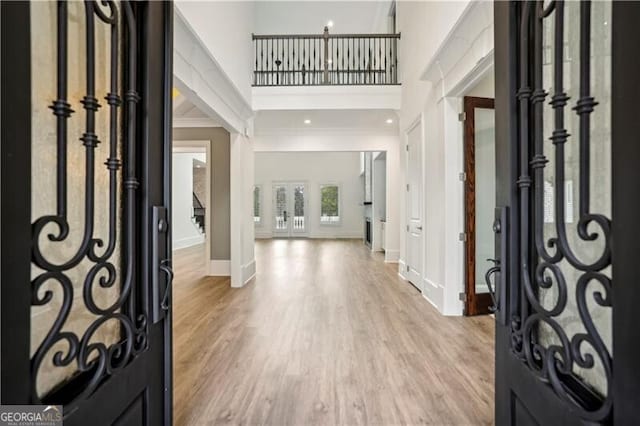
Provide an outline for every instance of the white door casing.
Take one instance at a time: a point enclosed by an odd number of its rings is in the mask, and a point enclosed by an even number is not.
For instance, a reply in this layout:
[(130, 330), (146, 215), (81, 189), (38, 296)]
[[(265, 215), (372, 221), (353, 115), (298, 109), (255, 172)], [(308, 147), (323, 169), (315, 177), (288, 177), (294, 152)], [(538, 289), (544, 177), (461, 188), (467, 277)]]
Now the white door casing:
[(423, 193), (422, 176), (423, 172), (422, 155), (422, 123), (420, 118), (409, 129), (406, 134), (407, 148), (406, 154), (407, 168), (407, 249), (406, 261), (407, 265), (406, 278), (418, 288), (422, 290), (423, 242), (423, 210), (422, 201)]

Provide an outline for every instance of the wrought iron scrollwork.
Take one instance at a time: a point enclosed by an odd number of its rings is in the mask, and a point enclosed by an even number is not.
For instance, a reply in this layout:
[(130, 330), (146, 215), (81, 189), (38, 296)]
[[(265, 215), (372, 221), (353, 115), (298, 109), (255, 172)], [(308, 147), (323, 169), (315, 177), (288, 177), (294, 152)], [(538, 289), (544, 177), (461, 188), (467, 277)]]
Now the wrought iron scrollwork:
[[(54, 353), (52, 359), (54, 367), (65, 367), (75, 363), (78, 374), (84, 376), (81, 389), (73, 393), (73, 400), (62, 401), (70, 408), (92, 393), (103, 380), (125, 366), (147, 346), (147, 307), (140, 308), (135, 302), (136, 290), (136, 190), (138, 183), (136, 176), (136, 121), (137, 103), (140, 99), (136, 88), (137, 70), (136, 58), (137, 46), (135, 19), (132, 7), (128, 2), (117, 3), (111, 0), (96, 1), (86, 0), (84, 4), (86, 37), (85, 55), (86, 91), (80, 103), (85, 112), (85, 130), (79, 138), (85, 150), (84, 200), (84, 220), (83, 237), (74, 254), (61, 263), (48, 260), (46, 250), (41, 247), (41, 239), (46, 238), (54, 244), (66, 241), (71, 230), (68, 218), (67, 171), (68, 120), (74, 112), (68, 98), (68, 5), (66, 1), (57, 1), (57, 98), (50, 107), (56, 117), (56, 213), (35, 219), (32, 226), (32, 263), (41, 271), (32, 281), (32, 306), (44, 306), (51, 302), (58, 286), (62, 292), (62, 303), (54, 322), (32, 357), (32, 398), (34, 403), (41, 402), (43, 398), (37, 391), (36, 383), (41, 366), (57, 343), (66, 342), (65, 348)], [(102, 106), (96, 92), (96, 46), (95, 33), (97, 25), (107, 25), (110, 33), (109, 66), (110, 70), (109, 91), (103, 96), (109, 108), (109, 155), (104, 162), (109, 176), (108, 240), (105, 247), (104, 240), (94, 237), (96, 148), (101, 142), (96, 130), (96, 113)], [(80, 300), (85, 304), (79, 309), (86, 309), (94, 318), (81, 336), (64, 329), (74, 304)], [(124, 187), (123, 237), (124, 260), (120, 266), (123, 272), (120, 277), (113, 259), (119, 237), (118, 214), (120, 189)], [(117, 342), (108, 346), (94, 339), (95, 333), (108, 322), (117, 322), (122, 335)], [(74, 286), (68, 274), (82, 262), (87, 262), (90, 266), (82, 284), (82, 299), (74, 299)], [(120, 284), (118, 299), (102, 308), (94, 297), (94, 288), (110, 288)], [(122, 61), (126, 67), (124, 89), (119, 87), (123, 70)], [(43, 285), (53, 281), (57, 286), (43, 292)], [(123, 163), (126, 167), (121, 183), (118, 174)], [(124, 136), (120, 134), (119, 117), (123, 117)], [(53, 227), (58, 231), (44, 235), (44, 230)], [(124, 29), (125, 42), (121, 44), (120, 28)], [(121, 145), (124, 159), (119, 159)], [(124, 58), (121, 49), (129, 56)]]
[[(611, 415), (612, 407), (611, 384), (612, 378), (611, 355), (595, 323), (587, 300), (590, 295), (598, 306), (611, 310), (611, 280), (603, 270), (611, 265), (610, 219), (590, 211), (590, 115), (598, 104), (590, 92), (591, 1), (583, 1), (580, 5), (580, 64), (579, 97), (573, 109), (579, 118), (579, 218), (576, 225), (576, 233), (580, 241), (586, 244), (599, 240), (602, 247), (593, 261), (581, 260), (569, 242), (565, 217), (565, 145), (574, 141), (565, 126), (565, 116), (570, 97), (564, 90), (564, 1), (556, 0), (545, 6), (542, 1), (522, 3), (520, 26), (519, 91), (519, 178), (517, 182), (520, 214), (519, 235), (520, 283), (517, 289), (519, 295), (518, 306), (512, 307), (511, 330), (511, 349), (543, 382), (547, 383), (570, 408), (586, 421), (603, 421)], [(554, 19), (553, 50), (553, 93), (549, 102), (553, 110), (553, 129), (550, 139), (554, 148), (553, 170), (555, 177), (554, 212), (555, 236), (545, 239), (543, 231), (544, 221), (544, 170), (549, 162), (543, 150), (543, 104), (548, 95), (543, 86), (543, 23), (545, 19)], [(597, 358), (604, 374), (605, 392), (597, 393), (574, 372), (576, 368), (586, 370), (593, 369)], [(568, 300), (574, 297), (583, 331), (570, 336), (558, 317), (567, 311)], [(560, 262), (578, 272), (577, 282), (569, 284)], [(550, 307), (541, 300), (541, 294), (552, 289), (556, 297)], [(540, 326), (555, 337), (545, 343), (540, 337)], [(591, 397), (580, 398), (582, 391)], [(594, 281), (599, 287), (594, 290)]]

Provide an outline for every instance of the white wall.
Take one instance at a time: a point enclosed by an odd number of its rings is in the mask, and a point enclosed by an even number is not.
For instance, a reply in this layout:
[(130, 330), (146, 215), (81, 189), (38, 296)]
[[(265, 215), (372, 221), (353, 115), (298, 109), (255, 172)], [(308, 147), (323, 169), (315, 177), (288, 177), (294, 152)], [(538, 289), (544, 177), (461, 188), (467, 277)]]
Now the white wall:
[(255, 34), (320, 34), (329, 20), (333, 21), (334, 26), (329, 30), (333, 33), (376, 33), (387, 32), (388, 26), (387, 16), (392, 2), (388, 0), (378, 1), (256, 1), (255, 28)]
[[(254, 2), (246, 1), (194, 1), (176, 0), (175, 5), (176, 9), (185, 19), (193, 31), (206, 47), (229, 79), (244, 98), (247, 103), (251, 103), (251, 88), (253, 72), (253, 48), (251, 35), (254, 30)], [(206, 73), (207, 69), (200, 72)]]
[[(493, 48), (493, 6), (491, 2), (445, 1), (427, 2), (397, 2), (398, 29), (402, 34), (399, 56), (402, 90), (400, 116), (401, 136), (416, 119), (423, 119), (424, 210), (424, 262), (423, 293), (444, 314), (461, 315), (463, 306), (458, 296), (464, 287), (464, 244), (458, 240), (459, 233), (464, 231), (463, 185), (458, 178), (463, 169), (462, 125), (457, 118), (462, 106), (461, 98), (475, 83), (473, 79), (490, 73)], [(400, 232), (401, 265), (406, 256), (405, 232)], [(405, 226), (406, 220), (403, 200), (400, 204), (401, 231)], [(400, 173), (402, 184), (406, 183), (404, 154)]]
[(204, 235), (200, 233), (196, 225), (192, 220), (192, 216), (193, 168), (193, 159), (197, 159), (201, 161), (206, 161), (206, 154), (202, 153), (173, 153), (173, 158), (172, 173), (173, 177), (172, 186), (172, 239), (173, 249), (178, 249), (204, 243), (205, 239)]
[[(262, 199), (261, 224), (256, 227), (256, 238), (272, 238), (273, 218), (273, 197), (272, 186), (273, 182), (290, 181), (305, 183), (307, 202), (307, 232), (305, 236), (313, 238), (363, 238), (363, 189), (359, 174), (360, 155), (356, 152), (319, 152), (315, 153), (301, 152), (260, 152), (255, 155), (255, 184), (262, 188)], [(336, 225), (320, 225), (320, 185), (328, 183), (337, 184), (340, 188), (340, 212), (341, 222)]]
[[(387, 188), (386, 213), (387, 225), (385, 261), (390, 262), (398, 262), (400, 250), (399, 240), (400, 230), (399, 224), (400, 220), (399, 210), (401, 191), (396, 189), (402, 185), (399, 179), (400, 145), (396, 129), (368, 131), (360, 129), (317, 129), (291, 128), (289, 129), (271, 129), (265, 132), (256, 131), (253, 141), (255, 152), (314, 152), (327, 151), (338, 152), (387, 151), (387, 173), (386, 178)], [(358, 158), (357, 169), (360, 165)]]

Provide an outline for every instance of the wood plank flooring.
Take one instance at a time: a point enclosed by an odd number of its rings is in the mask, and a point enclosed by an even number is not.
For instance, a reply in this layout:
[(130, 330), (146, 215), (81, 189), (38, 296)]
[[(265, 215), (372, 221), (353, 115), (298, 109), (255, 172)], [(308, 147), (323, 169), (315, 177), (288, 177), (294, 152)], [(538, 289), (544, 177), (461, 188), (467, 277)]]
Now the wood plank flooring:
[(397, 277), (397, 264), (384, 264), (381, 254), (372, 254), (359, 240), (263, 240), (256, 243), (257, 276), (242, 289), (230, 289), (228, 278), (202, 277), (204, 247), (194, 247), (174, 252), (174, 425), (240, 424), (299, 425), (415, 425), (481, 425), (493, 423), (494, 325), (491, 317), (444, 317), (410, 285)]

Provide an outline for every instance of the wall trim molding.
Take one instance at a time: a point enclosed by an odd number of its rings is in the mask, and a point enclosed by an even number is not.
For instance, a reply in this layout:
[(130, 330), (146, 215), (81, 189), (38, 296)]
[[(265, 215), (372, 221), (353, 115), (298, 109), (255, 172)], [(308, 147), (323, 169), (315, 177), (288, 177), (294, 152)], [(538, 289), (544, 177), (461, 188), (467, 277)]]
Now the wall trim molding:
[(408, 281), (405, 275), (404, 276), (406, 269), (406, 263), (403, 259), (399, 259), (398, 262), (398, 275), (402, 280), (407, 281)]
[(256, 263), (255, 259), (254, 259), (242, 266), (242, 280), (244, 286), (256, 276)]
[(400, 250), (390, 249), (386, 249), (385, 252), (385, 263), (400, 263)]
[(209, 265), (208, 276), (231, 276), (231, 271), (230, 260), (210, 260)]
[(433, 281), (426, 277), (424, 277), (422, 287), (423, 285), (422, 295), (441, 313), (444, 314), (442, 306), (442, 302), (438, 303), (440, 301), (442, 301), (444, 293), (445, 287)]
[(323, 239), (347, 239), (362, 240), (363, 238), (362, 232), (354, 233), (346, 233), (342, 235), (330, 234), (309, 234), (290, 237), (275, 235), (271, 232), (256, 232), (255, 237), (257, 239)]
[(254, 110), (290, 110), (294, 109), (313, 110), (336, 109), (382, 109), (399, 110), (401, 106), (401, 85), (364, 85), (342, 86), (292, 86), (252, 87), (252, 106)]
[[(435, 84), (442, 80), (461, 59), (472, 51), (474, 47), (480, 44), (488, 44), (493, 45), (493, 4), (490, 2), (477, 0), (469, 2), (447, 35), (434, 54), (422, 73), (421, 79)], [(479, 56), (477, 63), (483, 59)], [(480, 47), (480, 51), (485, 50)]]
[(394, 127), (383, 128), (381, 127), (372, 129), (359, 127), (329, 127), (323, 128), (317, 127), (313, 128), (293, 127), (273, 127), (269, 128), (258, 129), (254, 132), (256, 136), (298, 136), (302, 135), (309, 136), (323, 136), (344, 135), (367, 136), (378, 136), (382, 135), (393, 136), (398, 136), (398, 129)]
[(219, 123), (212, 119), (207, 117), (205, 118), (173, 117), (173, 128), (203, 128), (218, 127), (222, 127)]
[(197, 107), (215, 121), (224, 124), (221, 126), (229, 131), (244, 134), (248, 133), (251, 126), (249, 121), (253, 116), (253, 111), (251, 106), (225, 72), (217, 61), (180, 12), (179, 8), (174, 8), (174, 82), (179, 91)]
[(190, 247), (196, 245), (202, 244), (205, 242), (205, 238), (203, 234), (194, 236), (180, 239), (172, 242), (173, 250), (177, 250)]

